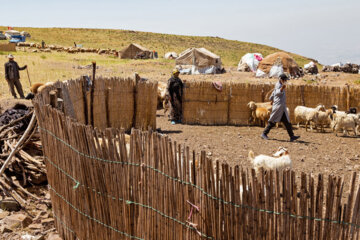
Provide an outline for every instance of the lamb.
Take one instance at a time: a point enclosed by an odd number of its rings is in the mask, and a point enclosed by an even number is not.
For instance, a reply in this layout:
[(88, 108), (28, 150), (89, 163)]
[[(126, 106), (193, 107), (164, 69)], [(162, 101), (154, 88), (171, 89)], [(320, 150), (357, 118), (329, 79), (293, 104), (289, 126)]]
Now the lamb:
[(259, 120), (262, 121), (266, 124), (270, 116), (271, 112), (272, 106), (270, 102), (260, 103), (255, 103), (254, 101), (250, 101), (247, 105), (250, 110), (250, 118), (248, 122), (256, 122), (257, 119), (261, 119)]
[(265, 126), (267, 123), (270, 117), (271, 111), (265, 108), (261, 108), (259, 107), (252, 113), (252, 117), (255, 122), (257, 119), (260, 120), (260, 126)]
[(325, 112), (325, 108), (324, 105), (319, 104), (316, 108), (311, 108), (303, 106), (297, 106), (294, 111), (295, 119), (295, 121), (297, 124), (298, 129), (299, 127), (300, 122), (305, 122), (305, 127), (307, 132), (307, 126), (310, 125), (310, 130), (313, 130), (311, 124), (311, 122), (315, 122), (316, 124), (319, 114), (320, 110), (321, 111)]
[(250, 150), (249, 153), (248, 157), (250, 161), (251, 161), (256, 172), (257, 173), (259, 172), (260, 168), (262, 168), (270, 170), (278, 170), (280, 171), (286, 168), (292, 168), (292, 162), (287, 149), (282, 147), (279, 147), (278, 151), (273, 156), (262, 155), (254, 156), (254, 152)]
[(335, 133), (336, 137), (337, 136), (337, 132), (342, 129), (344, 130), (344, 135), (348, 135), (348, 129), (352, 129), (354, 132), (355, 137), (357, 134), (357, 123), (360, 122), (356, 114), (349, 114), (345, 116), (341, 114), (339, 116), (336, 112), (333, 117), (332, 128), (332, 129)]
[[(348, 114), (344, 111), (338, 111), (338, 106), (336, 105), (334, 105), (330, 108), (333, 110), (333, 114), (330, 115), (331, 122), (330, 127), (333, 131), (335, 128), (336, 123), (335, 119), (335, 115), (338, 118), (342, 117), (346, 117)], [(346, 134), (345, 129), (344, 130), (344, 134)], [(341, 129), (340, 127), (339, 129)]]
[(329, 109), (325, 111), (326, 112), (320, 111), (318, 113), (318, 117), (315, 121), (316, 126), (317, 125), (320, 125), (320, 128), (321, 132), (325, 132), (324, 130), (324, 126), (329, 126), (331, 124), (331, 120), (330, 117), (333, 113), (333, 110), (331, 109)]

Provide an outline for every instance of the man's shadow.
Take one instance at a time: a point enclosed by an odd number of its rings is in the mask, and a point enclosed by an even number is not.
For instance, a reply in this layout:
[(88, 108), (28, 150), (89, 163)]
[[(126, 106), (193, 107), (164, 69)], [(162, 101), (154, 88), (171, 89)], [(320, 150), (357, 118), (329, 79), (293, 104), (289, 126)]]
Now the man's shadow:
[[(310, 144), (314, 144), (316, 143), (301, 140), (297, 140), (292, 143), (298, 143), (307, 145)], [(285, 142), (291, 142), (288, 140), (280, 139), (272, 138), (268, 140), (272, 141)]]
[(184, 131), (178, 130), (165, 130), (157, 129), (157, 132), (161, 134), (179, 134), (183, 132)]

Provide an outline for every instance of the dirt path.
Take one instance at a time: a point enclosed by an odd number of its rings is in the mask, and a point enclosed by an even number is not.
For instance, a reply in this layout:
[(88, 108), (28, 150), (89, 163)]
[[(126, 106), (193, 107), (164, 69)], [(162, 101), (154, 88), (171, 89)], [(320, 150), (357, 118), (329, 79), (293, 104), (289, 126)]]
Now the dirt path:
[(248, 127), (222, 126), (204, 126), (186, 125), (178, 124), (172, 126), (164, 115), (162, 110), (158, 110), (157, 127), (161, 129), (160, 132), (167, 134), (174, 140), (185, 144), (198, 153), (202, 150), (206, 151), (208, 156), (215, 160), (228, 163), (231, 166), (239, 165), (245, 167), (252, 167), (247, 157), (249, 150), (253, 150), (256, 155), (262, 154), (271, 155), (281, 146), (286, 147), (289, 151), (293, 164), (293, 169), (299, 173), (297, 177), (299, 178), (301, 172), (316, 174), (323, 173), (326, 177), (330, 174), (337, 176), (344, 176), (346, 185), (348, 185), (352, 172), (360, 170), (360, 137), (343, 137), (341, 132), (337, 138), (329, 129), (326, 129), (326, 133), (306, 132), (304, 128), (294, 130), (295, 134), (301, 136), (300, 141), (294, 142), (288, 142), (289, 138), (285, 129), (281, 128), (275, 128), (270, 132), (269, 136), (271, 140), (267, 141), (260, 139), (262, 128), (255, 126)]

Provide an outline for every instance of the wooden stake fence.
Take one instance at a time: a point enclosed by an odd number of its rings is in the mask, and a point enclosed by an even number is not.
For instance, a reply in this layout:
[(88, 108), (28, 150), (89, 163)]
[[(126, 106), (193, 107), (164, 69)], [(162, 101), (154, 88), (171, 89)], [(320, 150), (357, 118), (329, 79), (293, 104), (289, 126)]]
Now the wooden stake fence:
[(37, 98), (34, 103), (43, 145), (53, 208), (57, 228), (63, 239), (263, 239), (358, 239), (360, 224), (360, 192), (357, 173), (353, 173), (349, 195), (345, 200), (343, 196), (344, 182), (340, 177), (319, 175), (314, 176), (301, 173), (300, 185), (295, 181), (297, 173), (290, 171), (278, 172), (268, 171), (256, 175), (254, 169), (244, 169), (239, 166), (232, 167), (206, 158), (205, 151), (198, 155), (187, 147), (172, 141), (167, 137), (154, 132), (141, 132), (134, 129), (131, 134), (130, 153), (126, 149), (125, 133), (121, 130), (109, 128), (103, 131), (76, 122)]

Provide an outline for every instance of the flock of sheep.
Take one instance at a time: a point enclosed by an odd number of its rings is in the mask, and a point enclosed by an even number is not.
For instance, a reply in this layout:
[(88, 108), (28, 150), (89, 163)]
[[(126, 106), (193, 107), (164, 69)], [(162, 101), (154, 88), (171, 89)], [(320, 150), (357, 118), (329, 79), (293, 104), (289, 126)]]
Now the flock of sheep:
[(34, 48), (32, 52), (48, 52), (55, 51), (59, 52), (76, 53), (94, 53), (112, 55), (117, 55), (118, 53), (119, 52), (115, 49), (105, 49), (93, 48), (73, 47), (65, 47), (54, 45), (50, 45), (43, 49), (41, 45), (42, 44), (35, 43), (21, 42), (16, 45), (19, 47), (25, 47)]
[[(360, 132), (360, 114), (358, 114), (356, 108), (350, 108), (349, 111), (339, 111), (337, 106), (333, 105), (330, 109), (326, 109), (324, 105), (320, 104), (317, 107), (313, 108), (302, 106), (297, 106), (294, 110), (294, 114), (295, 122), (299, 128), (300, 123), (304, 123), (306, 131), (310, 126), (310, 130), (313, 130), (313, 125), (315, 128), (319, 127), (320, 131), (324, 133), (324, 127), (329, 127), (336, 135), (341, 130), (343, 130), (344, 134), (348, 136), (348, 131), (349, 129), (353, 131), (356, 137)], [(262, 126), (266, 125), (268, 120), (270, 117), (272, 107), (271, 102), (257, 103), (252, 101), (247, 104), (250, 111), (250, 116), (249, 123), (254, 123), (258, 122)], [(290, 115), (289, 108), (288, 110)]]

